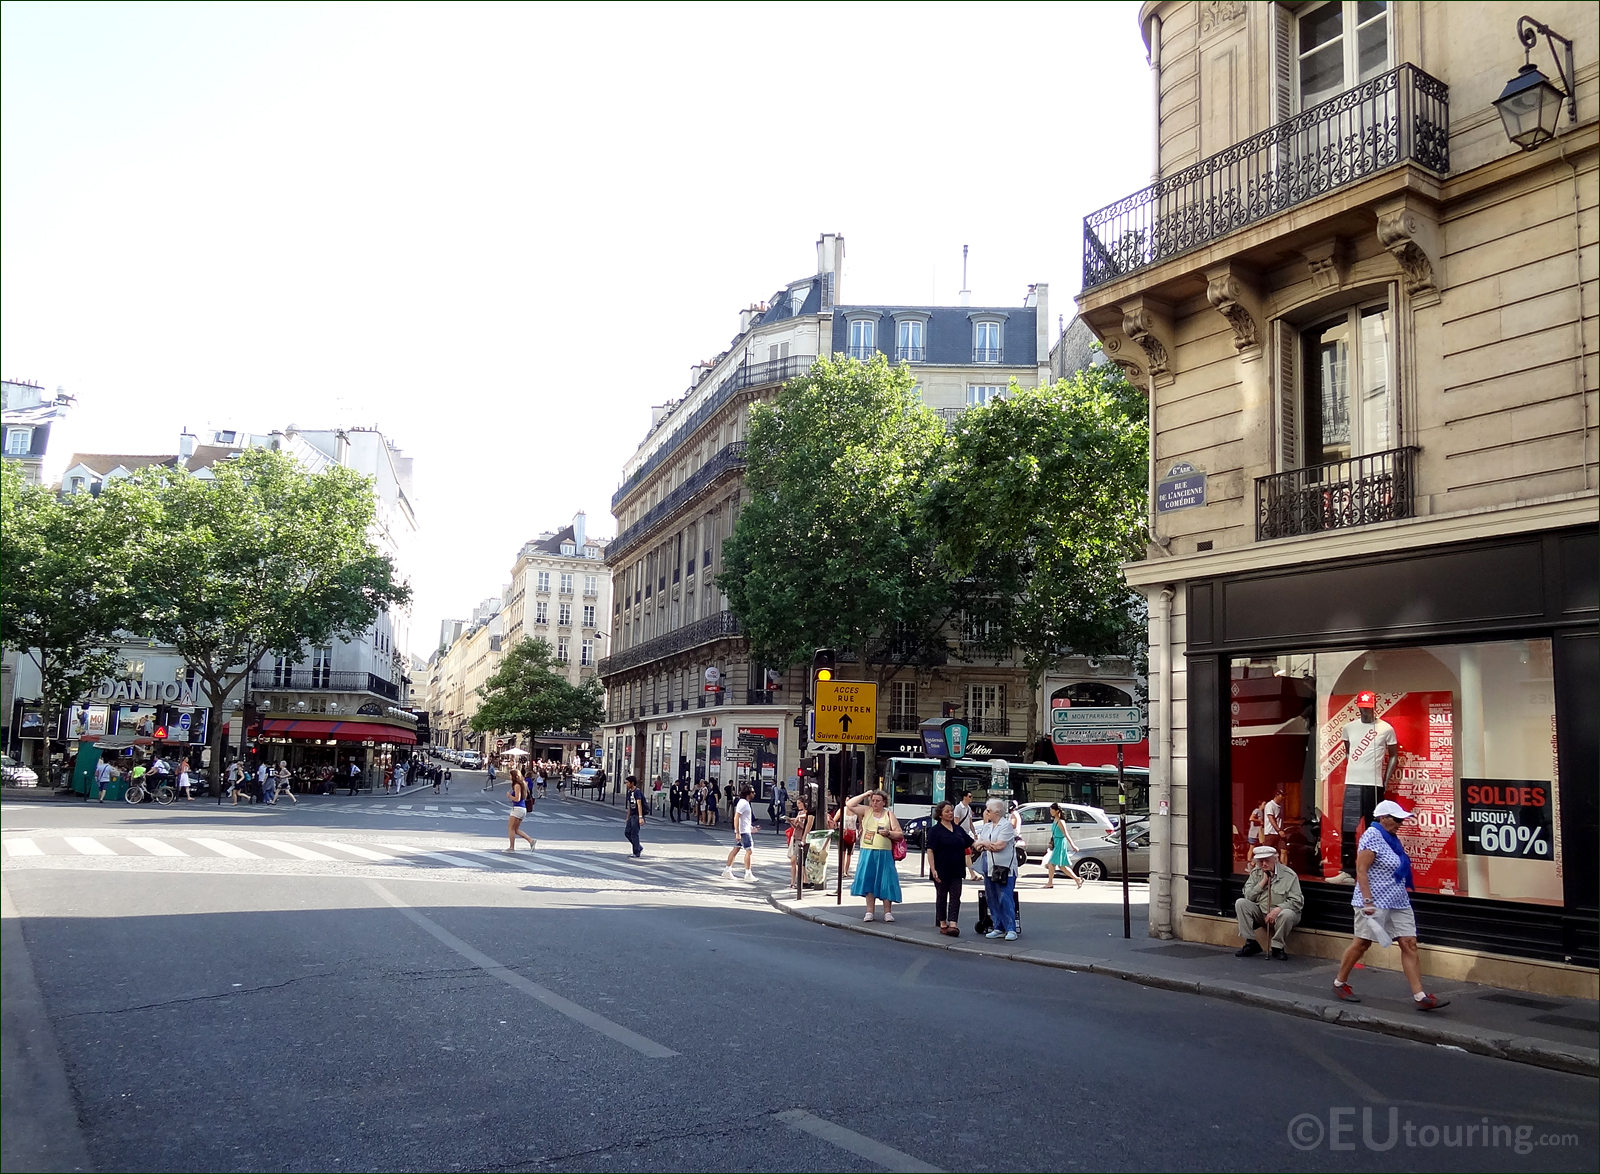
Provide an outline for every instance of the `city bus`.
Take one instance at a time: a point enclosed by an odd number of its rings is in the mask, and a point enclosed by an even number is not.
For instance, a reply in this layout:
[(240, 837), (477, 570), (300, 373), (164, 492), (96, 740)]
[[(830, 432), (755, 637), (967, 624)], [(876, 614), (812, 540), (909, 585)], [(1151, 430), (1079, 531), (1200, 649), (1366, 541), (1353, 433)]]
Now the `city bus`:
[[(1116, 822), (1121, 812), (1115, 767), (1062, 766), (1042, 763), (1008, 763), (1010, 794), (1003, 796), (1020, 804), (1036, 802), (1062, 802), (1103, 809)], [(939, 760), (926, 758), (890, 757), (883, 777), (896, 815), (907, 834), (920, 844), (920, 834), (930, 819), (936, 772), (944, 768)], [(943, 797), (955, 803), (964, 789), (972, 791), (976, 817), (989, 794), (994, 772), (991, 761), (956, 759), (944, 773)], [(1127, 813), (1130, 820), (1149, 816), (1149, 773), (1146, 767), (1128, 767), (1122, 772), (1127, 790)]]

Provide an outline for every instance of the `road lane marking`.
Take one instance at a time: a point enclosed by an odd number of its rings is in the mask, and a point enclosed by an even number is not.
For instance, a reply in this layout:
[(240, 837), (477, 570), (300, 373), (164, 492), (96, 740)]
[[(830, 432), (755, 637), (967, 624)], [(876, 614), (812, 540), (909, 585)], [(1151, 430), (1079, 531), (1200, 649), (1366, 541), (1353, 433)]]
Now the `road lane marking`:
[(929, 963), (933, 955), (929, 954), (924, 954), (910, 964), (897, 981), (897, 985), (908, 987), (913, 986), (917, 983), (922, 971)]
[(793, 1129), (809, 1134), (891, 1171), (941, 1173), (940, 1168), (926, 1163), (892, 1147), (799, 1109), (776, 1113), (776, 1118)]
[[(455, 953), (512, 988), (528, 995), (556, 1012), (633, 1050), (648, 1058), (661, 1059), (676, 1057), (679, 1053), (571, 1001), (513, 971), (452, 934), (423, 914), (413, 909), (377, 882), (367, 881), (374, 892), (398, 912)], [(907, 1167), (907, 1169), (930, 1170), (931, 1166)]]
[(28, 838), (17, 837), (4, 840), (7, 855), (15, 857), (30, 856), (43, 856), (43, 850), (36, 842)]
[(191, 841), (221, 856), (232, 859), (246, 859), (257, 860), (262, 859), (258, 855), (227, 841), (212, 838), (190, 837)]
[(437, 812), (440, 808), (436, 805), (424, 805), (423, 810), (427, 812)]
[(329, 841), (313, 841), (321, 846), (348, 853), (357, 857), (371, 861), (387, 862), (395, 859), (392, 855), (372, 850), (358, 845), (341, 843)]
[(93, 838), (85, 837), (65, 837), (63, 841), (82, 855), (107, 856), (116, 854), (113, 849)]
[(272, 839), (256, 839), (253, 843), (275, 850), (296, 858), (309, 861), (332, 862), (335, 858), (322, 853), (288, 842)]
[(170, 858), (177, 857), (188, 857), (187, 853), (177, 846), (162, 840), (145, 837), (127, 836), (128, 841), (153, 856)]

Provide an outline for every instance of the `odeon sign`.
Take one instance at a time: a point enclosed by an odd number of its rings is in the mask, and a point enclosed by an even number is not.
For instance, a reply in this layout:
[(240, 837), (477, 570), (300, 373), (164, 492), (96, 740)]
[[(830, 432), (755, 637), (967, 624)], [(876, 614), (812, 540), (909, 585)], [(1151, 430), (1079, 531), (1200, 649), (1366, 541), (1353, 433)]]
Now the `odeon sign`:
[(193, 685), (185, 681), (154, 681), (104, 680), (94, 691), (93, 700), (97, 702), (118, 701), (176, 704), (183, 706), (196, 706), (196, 691)]

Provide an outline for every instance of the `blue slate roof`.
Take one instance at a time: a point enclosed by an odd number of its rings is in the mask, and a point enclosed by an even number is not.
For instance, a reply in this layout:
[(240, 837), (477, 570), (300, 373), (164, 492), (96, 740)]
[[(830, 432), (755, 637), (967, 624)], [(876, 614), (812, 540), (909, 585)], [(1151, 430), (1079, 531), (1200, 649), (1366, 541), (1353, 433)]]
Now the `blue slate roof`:
[[(1033, 307), (915, 306), (840, 306), (835, 308), (831, 349), (834, 354), (848, 352), (850, 318), (872, 313), (877, 319), (876, 349), (894, 361), (896, 357), (896, 334), (895, 313), (913, 313), (926, 316), (923, 362), (931, 365), (1012, 366), (1031, 366), (1037, 363), (1036, 332), (1037, 309)], [(973, 318), (986, 315), (1003, 316), (1002, 339), (1003, 356), (1000, 363), (973, 363)]]

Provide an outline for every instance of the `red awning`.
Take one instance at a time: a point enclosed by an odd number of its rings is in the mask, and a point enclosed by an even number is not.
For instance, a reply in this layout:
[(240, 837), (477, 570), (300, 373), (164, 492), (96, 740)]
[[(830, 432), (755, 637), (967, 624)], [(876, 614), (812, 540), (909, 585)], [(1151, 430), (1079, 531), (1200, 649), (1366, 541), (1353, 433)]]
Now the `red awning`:
[(401, 727), (378, 723), (340, 721), (329, 719), (294, 719), (266, 718), (261, 723), (259, 735), (311, 739), (333, 739), (346, 742), (375, 742), (405, 745), (416, 744), (416, 735), (414, 731)]

